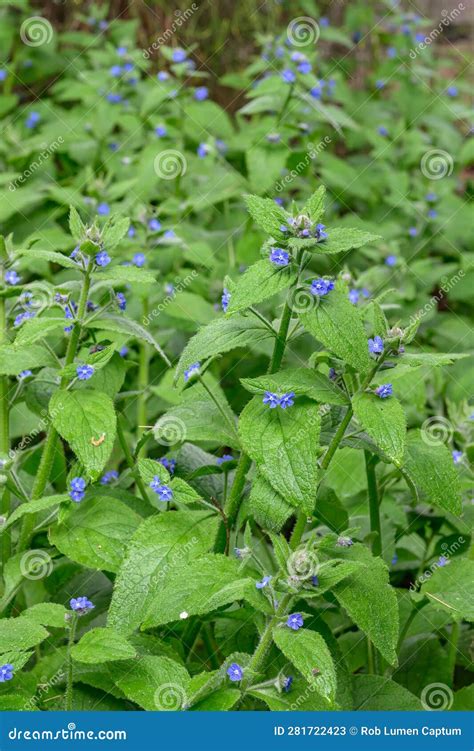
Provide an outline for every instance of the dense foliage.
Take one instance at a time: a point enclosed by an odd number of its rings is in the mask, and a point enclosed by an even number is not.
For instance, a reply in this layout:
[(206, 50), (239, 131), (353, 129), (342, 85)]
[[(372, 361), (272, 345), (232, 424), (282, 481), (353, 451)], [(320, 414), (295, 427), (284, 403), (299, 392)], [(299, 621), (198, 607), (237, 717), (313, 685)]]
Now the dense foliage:
[(404, 12), (394, 4), (349, 3), (343, 26), (335, 28), (310, 2), (280, 30), (258, 35), (259, 51), (247, 66), (225, 74), (212, 88), (229, 96), (225, 108), (210, 96), (211, 63), (198, 67), (193, 50), (179, 47), (179, 27), (138, 49), (136, 21), (106, 19), (105, 4), (78, 18), (73, 29), (59, 30), (21, 1), (2, 8), (0, 37), (7, 59), (0, 66), (1, 164), (0, 411), (2, 580), (0, 586), (0, 709), (280, 710), (469, 708), (474, 567), (470, 556), (473, 473), (472, 326), (473, 252), (469, 245), (472, 156), (464, 52), (429, 35), (439, 24)]

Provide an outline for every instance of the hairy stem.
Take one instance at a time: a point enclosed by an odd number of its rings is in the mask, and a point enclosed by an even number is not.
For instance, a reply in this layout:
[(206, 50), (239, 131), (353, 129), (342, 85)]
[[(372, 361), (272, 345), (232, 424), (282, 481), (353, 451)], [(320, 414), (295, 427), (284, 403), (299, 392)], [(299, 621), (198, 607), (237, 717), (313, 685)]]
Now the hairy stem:
[(117, 417), (117, 436), (123, 453), (127, 464), (134, 477), (136, 485), (144, 501), (148, 504), (149, 500), (145, 486), (136, 468), (136, 463), (130, 451), (122, 428), (120, 416)]
[[(2, 375), (0, 378), (0, 456), (3, 460), (7, 460), (10, 446), (9, 435), (9, 400), (8, 396), (9, 384), (8, 376)], [(0, 301), (0, 344), (4, 344), (8, 340), (5, 298), (1, 296)], [(11, 509), (11, 494), (5, 483), (0, 490), (1, 494), (0, 515), (7, 517)], [(2, 565), (5, 565), (11, 554), (11, 527), (3, 532), (2, 539), (2, 553), (1, 557)], [(4, 237), (0, 235), (0, 257), (2, 280), (4, 273), (4, 264), (8, 258)]]
[[(138, 386), (139, 395), (137, 401), (137, 415), (138, 435), (140, 439), (141, 433), (145, 428), (140, 426), (147, 426), (147, 410), (146, 406), (147, 398), (147, 390), (149, 382), (149, 348), (147, 342), (141, 341), (139, 345), (139, 355)], [(143, 318), (147, 317), (149, 311), (148, 300), (144, 298), (143, 303)], [(147, 452), (146, 443), (139, 448), (138, 457), (146, 457)]]
[(283, 596), (277, 609), (274, 616), (270, 620), (266, 626), (246, 670), (241, 686), (242, 692), (246, 691), (254, 676), (263, 671), (265, 661), (271, 646), (273, 635), (273, 629), (287, 612), (287, 609), (294, 595), (288, 593)]
[(65, 697), (65, 711), (72, 711), (73, 701), (73, 664), (71, 650), (74, 644), (78, 616), (74, 613), (71, 617), (66, 659), (66, 680), (67, 678)]
[(376, 458), (368, 451), (364, 451), (368, 491), (370, 527), (373, 534), (372, 547), (372, 552), (374, 556), (382, 556), (382, 538), (380, 516), (380, 512), (379, 497), (375, 470)]
[(460, 634), (460, 626), (459, 622), (453, 622), (451, 628), (451, 632), (448, 641), (449, 646), (448, 649), (448, 660), (449, 674), (451, 682), (451, 687), (454, 687), (454, 676), (456, 664), (456, 659), (458, 647), (458, 643)]

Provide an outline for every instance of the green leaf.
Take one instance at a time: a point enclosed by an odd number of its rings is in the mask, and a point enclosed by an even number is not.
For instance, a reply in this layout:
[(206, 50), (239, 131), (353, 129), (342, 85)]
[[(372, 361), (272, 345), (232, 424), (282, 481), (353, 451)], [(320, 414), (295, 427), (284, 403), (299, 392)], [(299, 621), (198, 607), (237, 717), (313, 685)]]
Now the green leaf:
[(282, 370), (274, 374), (241, 379), (242, 385), (252, 393), (263, 393), (269, 391), (276, 393), (286, 393), (292, 391), (297, 395), (304, 395), (321, 403), (344, 405), (348, 403), (347, 396), (324, 375), (317, 371), (305, 368), (291, 368), (286, 370)]
[(27, 618), (30, 622), (46, 626), (58, 628), (65, 628), (66, 624), (66, 615), (68, 612), (63, 605), (56, 603), (48, 603), (38, 603), (28, 608), (21, 613), (20, 618)]
[(148, 711), (179, 711), (185, 709), (189, 684), (189, 676), (185, 668), (167, 657), (157, 656), (146, 656), (124, 668), (122, 676), (115, 681), (117, 685), (129, 699)]
[(48, 336), (54, 333), (63, 333), (65, 324), (64, 318), (45, 318), (35, 318), (26, 320), (21, 326), (16, 336), (14, 345), (17, 349), (19, 346), (31, 344)]
[(469, 353), (436, 353), (425, 352), (421, 353), (405, 353), (403, 356), (403, 362), (413, 367), (416, 367), (422, 365), (427, 365), (433, 367), (438, 367), (452, 364), (458, 360), (463, 359), (470, 356)]
[(336, 285), (336, 288), (320, 299), (318, 305), (311, 310), (299, 314), (300, 320), (306, 330), (325, 346), (329, 350), (360, 372), (367, 372), (371, 366), (368, 350), (367, 338), (359, 310), (350, 302), (347, 296), (347, 289), (342, 285)]
[(395, 591), (390, 585), (388, 569), (382, 559), (373, 557), (368, 549), (362, 545), (358, 544), (345, 550), (344, 557), (351, 561), (356, 561), (366, 565), (343, 581), (335, 586), (334, 593), (336, 597), (359, 628), (364, 631), (389, 664), (396, 664), (397, 658), (396, 649), (399, 631), (399, 623), (398, 606)]
[[(273, 632), (273, 640), (278, 647), (293, 664), (311, 686), (321, 695), (333, 704), (337, 686), (335, 667), (329, 650), (323, 638), (319, 633), (304, 628), (294, 631), (288, 627), (284, 626), (275, 628)], [(319, 671), (316, 676), (315, 671)]]
[(285, 267), (277, 267), (268, 259), (262, 259), (249, 267), (237, 281), (231, 297), (227, 311), (227, 316), (257, 304), (288, 288), (296, 281), (297, 275), (296, 267), (291, 264)]
[(353, 678), (354, 700), (354, 709), (365, 711), (413, 711), (423, 709), (420, 699), (401, 685), (391, 680), (385, 676), (373, 675), (355, 675)]
[(387, 399), (381, 399), (376, 394), (364, 392), (353, 395), (352, 403), (355, 416), (363, 428), (382, 451), (396, 466), (400, 466), (404, 455), (406, 434), (406, 420), (403, 408), (398, 400), (393, 396)]
[(42, 625), (32, 622), (26, 618), (8, 618), (0, 620), (0, 650), (3, 652), (9, 651), (26, 650), (40, 643), (49, 636), (48, 632)]
[(31, 247), (32, 248), (20, 250), (19, 253), (22, 257), (34, 264), (36, 261), (42, 260), (57, 264), (63, 267), (72, 269), (79, 270), (77, 263), (72, 259), (65, 255), (59, 252), (39, 249), (36, 244)]
[(59, 390), (52, 397), (50, 401), (49, 410), (54, 426), (63, 439), (67, 441), (78, 458), (85, 468), (91, 480), (96, 480), (107, 462), (113, 447), (116, 431), (116, 416), (112, 400), (106, 394), (88, 389), (82, 389), (75, 391)]
[(321, 185), (309, 199), (304, 206), (302, 213), (308, 215), (313, 223), (320, 221), (324, 213), (324, 208), (326, 189), (324, 185)]
[(85, 233), (85, 228), (83, 224), (79, 214), (77, 210), (71, 204), (69, 212), (69, 229), (72, 236), (76, 242), (81, 242), (84, 237)]
[(124, 636), (110, 628), (94, 628), (84, 634), (78, 643), (72, 647), (71, 653), (75, 661), (93, 664), (134, 658), (136, 655), (136, 650), (127, 640)]
[(4, 345), (0, 347), (0, 374), (5, 375), (16, 376), (25, 369), (33, 369), (41, 367), (56, 366), (57, 362), (51, 353), (46, 349), (39, 345), (22, 346)]
[(142, 519), (137, 513), (123, 503), (111, 497), (98, 495), (84, 500), (79, 504), (72, 503), (67, 513), (62, 516), (59, 523), (51, 528), (49, 535), (51, 543), (72, 560), (90, 568), (116, 572), (120, 566), (128, 542), (140, 523)]
[(276, 238), (285, 238), (284, 234), (280, 230), (281, 224), (286, 224), (287, 216), (284, 210), (280, 207), (271, 199), (247, 194), (244, 198), (247, 208), (255, 223), (267, 233)]
[(35, 513), (33, 514), (52, 508), (70, 500), (66, 494), (59, 494), (61, 495), (49, 496), (23, 503), (19, 506), (11, 513), (6, 522), (0, 530), (0, 534), (12, 524), (25, 515)]
[[(449, 612), (454, 620), (464, 619), (470, 621), (474, 621), (474, 561), (466, 558), (453, 558), (448, 560), (448, 564), (443, 567), (435, 566), (435, 571), (432, 566), (429, 577), (421, 586), (421, 592), (429, 598), (434, 607), (445, 612)], [(426, 578), (426, 572), (422, 577)]]
[(166, 355), (158, 343), (148, 329), (131, 319), (124, 316), (112, 315), (91, 321), (86, 325), (90, 328), (121, 333), (149, 343), (160, 355), (167, 365), (171, 368), (171, 363)]
[(109, 282), (113, 285), (124, 285), (133, 283), (150, 284), (156, 284), (156, 279), (154, 274), (144, 269), (131, 266), (114, 266), (99, 274), (95, 277), (96, 283)]
[(263, 323), (251, 316), (247, 317), (236, 316), (230, 319), (220, 318), (215, 320), (200, 329), (196, 335), (191, 338), (182, 353), (176, 369), (175, 381), (183, 375), (185, 369), (195, 362), (201, 362), (207, 359), (239, 347), (257, 344), (272, 337), (271, 332)]
[(244, 598), (248, 580), (240, 577), (239, 570), (239, 562), (222, 555), (210, 554), (191, 561), (180, 561), (172, 567), (149, 601), (143, 628), (150, 628), (179, 620), (181, 612), (186, 612), (189, 616), (205, 614), (225, 605)]
[(213, 692), (213, 693), (199, 701), (191, 707), (191, 711), (228, 711), (232, 709), (240, 698), (242, 693), (237, 689), (228, 688), (228, 689), (223, 688)]
[(407, 442), (402, 471), (415, 487), (420, 498), (427, 503), (432, 503), (453, 514), (460, 515), (462, 511), (462, 506), (459, 476), (450, 451), (444, 444), (432, 445), (432, 439), (423, 440), (423, 434), (419, 431), (411, 431), (407, 437)]
[(151, 517), (143, 521), (131, 540), (116, 580), (108, 617), (108, 625), (125, 634), (131, 633), (141, 624), (156, 591), (160, 590), (166, 583), (172, 566), (178, 561), (191, 561), (209, 549), (212, 545), (217, 531), (218, 521), (215, 515), (200, 511), (177, 511)]
[[(78, 358), (81, 364), (84, 363), (92, 365), (95, 372), (98, 372), (108, 364), (115, 352), (115, 345), (111, 345), (105, 347), (102, 349), (91, 354), (87, 354), (84, 358)], [(69, 379), (76, 378), (77, 372), (78, 362), (69, 365), (62, 369), (61, 375)]]
[(102, 241), (106, 249), (110, 250), (116, 247), (126, 234), (130, 225), (130, 220), (128, 217), (112, 216), (105, 225), (102, 231)]
[(247, 505), (248, 510), (255, 520), (263, 529), (278, 532), (282, 527), (290, 516), (294, 513), (294, 507), (285, 501), (258, 471), (253, 481)]
[(315, 504), (317, 481), (317, 460), (319, 445), (319, 436), (321, 420), (318, 407), (304, 397), (296, 398), (294, 405), (284, 410), (279, 407), (272, 409), (263, 403), (261, 397), (254, 397), (242, 411), (239, 422), (239, 431), (244, 449), (255, 462), (265, 478), (284, 500), (311, 513)]
[(330, 228), (328, 231), (328, 238), (322, 242), (317, 243), (313, 250), (326, 254), (330, 254), (344, 252), (361, 247), (361, 246), (374, 243), (382, 239), (380, 236), (356, 229), (348, 228)]

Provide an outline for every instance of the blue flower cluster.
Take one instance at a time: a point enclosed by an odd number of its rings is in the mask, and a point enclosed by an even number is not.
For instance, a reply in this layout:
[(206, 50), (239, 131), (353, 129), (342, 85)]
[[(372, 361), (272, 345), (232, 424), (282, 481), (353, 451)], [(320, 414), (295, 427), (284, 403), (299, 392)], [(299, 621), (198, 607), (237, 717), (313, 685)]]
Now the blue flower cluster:
[(119, 474), (117, 470), (111, 470), (107, 472), (101, 477), (100, 482), (102, 485), (106, 485), (110, 484), (115, 481), (118, 480)]
[(263, 403), (273, 409), (277, 407), (281, 407), (283, 409), (293, 406), (294, 402), (295, 392), (289, 392), (285, 393), (280, 396), (270, 391), (266, 391), (263, 398)]
[(381, 385), (375, 389), (375, 393), (378, 397), (383, 399), (392, 396), (393, 392), (393, 389), (392, 384), (388, 383), (390, 384), (385, 384)]
[(13, 676), (14, 668), (12, 664), (6, 663), (0, 666), (0, 683), (7, 681), (12, 680)]
[(77, 615), (81, 616), (86, 614), (95, 607), (91, 601), (85, 596), (81, 596), (70, 600), (70, 607)]
[(316, 296), (320, 297), (325, 296), (334, 289), (335, 285), (334, 281), (322, 278), (317, 279), (312, 281), (310, 289), (311, 293)]
[(158, 476), (154, 476), (149, 486), (158, 496), (161, 501), (166, 502), (171, 501), (173, 497), (173, 493), (172, 489), (168, 486), (164, 484)]
[(289, 253), (281, 248), (277, 247), (271, 248), (269, 258), (272, 263), (277, 266), (288, 266), (290, 258)]
[(70, 490), (69, 495), (72, 501), (78, 503), (82, 501), (85, 495), (86, 481), (81, 477), (76, 477), (71, 480), (70, 485)]

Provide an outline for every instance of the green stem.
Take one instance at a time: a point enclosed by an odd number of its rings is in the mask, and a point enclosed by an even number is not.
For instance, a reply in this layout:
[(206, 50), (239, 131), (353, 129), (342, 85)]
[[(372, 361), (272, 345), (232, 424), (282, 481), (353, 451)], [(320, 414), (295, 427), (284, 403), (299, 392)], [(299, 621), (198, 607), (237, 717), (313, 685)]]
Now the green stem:
[[(31, 494), (31, 499), (35, 500), (42, 497), (50, 476), (55, 454), (58, 434), (54, 426), (50, 424), (33, 488)], [(87, 269), (81, 291), (76, 320), (68, 344), (64, 366), (72, 365), (75, 357), (82, 329), (82, 323), (85, 317), (87, 302), (91, 281), (91, 272)], [(28, 546), (31, 535), (35, 525), (35, 514), (29, 514), (24, 517), (18, 544), (18, 552), (25, 550)], [(62, 376), (59, 388), (63, 390), (67, 387), (69, 380), (66, 376)]]
[(367, 640), (367, 649), (368, 669), (368, 673), (372, 675), (376, 674), (375, 663), (375, 654), (373, 645), (369, 638)]
[(228, 497), (224, 510), (228, 520), (229, 527), (232, 525), (236, 518), (239, 509), (242, 492), (245, 484), (246, 476), (251, 464), (251, 460), (246, 453), (242, 453), (237, 466), (233, 482), (231, 491)]
[[(8, 376), (2, 375), (0, 378), (0, 454), (1, 458), (6, 460), (8, 456), (10, 447), (9, 434), (9, 400), (8, 396), (9, 384)], [(7, 328), (7, 322), (5, 298), (1, 296), (0, 301), (0, 344), (6, 343), (8, 339)], [(1, 557), (2, 563), (4, 566), (11, 554), (11, 527), (3, 532), (2, 539), (2, 553)], [(6, 517), (10, 514), (11, 506), (11, 498), (9, 490), (5, 484), (1, 493), (1, 500), (0, 511), (1, 515)], [(8, 260), (8, 256), (6, 247), (4, 237), (0, 235), (0, 261), (2, 265), (2, 280), (4, 273), (4, 268), (3, 264)]]
[(299, 511), (297, 515), (296, 522), (292, 531), (289, 544), (291, 549), (295, 550), (299, 545), (306, 526), (307, 520), (307, 516), (303, 511)]
[[(146, 407), (147, 397), (147, 392), (149, 381), (149, 349), (146, 342), (141, 341), (139, 347), (139, 359), (138, 382), (138, 387), (139, 395), (137, 401), (137, 430), (139, 438), (147, 423), (147, 411)], [(143, 299), (143, 318), (147, 317), (149, 312), (148, 299)], [(146, 457), (147, 452), (146, 443), (139, 448), (138, 457)]]
[(450, 635), (448, 641), (449, 646), (448, 653), (448, 658), (449, 674), (451, 681), (451, 687), (455, 688), (454, 687), (454, 678), (458, 645), (458, 642), (460, 634), (460, 626), (459, 622), (453, 622)]
[(288, 302), (286, 302), (283, 312), (277, 337), (275, 343), (273, 352), (268, 371), (269, 375), (275, 373), (279, 368), (281, 364), (285, 350), (288, 331), (291, 318), (292, 310)]
[(74, 644), (78, 616), (74, 613), (71, 617), (68, 643), (67, 647), (66, 664), (67, 680), (65, 696), (65, 711), (71, 711), (73, 706), (73, 664), (71, 650)]
[(368, 450), (364, 451), (368, 491), (370, 524), (371, 532), (373, 533), (372, 548), (372, 552), (374, 556), (382, 556), (382, 538), (380, 516), (380, 508), (376, 474), (375, 469), (376, 459)]
[(328, 468), (332, 458), (344, 436), (345, 431), (351, 420), (353, 414), (352, 405), (347, 410), (347, 411), (336, 432), (331, 442), (328, 447), (321, 463), (321, 468), (324, 470)]
[(117, 423), (117, 436), (123, 453), (127, 464), (134, 477), (136, 485), (144, 501), (148, 504), (150, 503), (145, 486), (136, 469), (136, 463), (130, 451), (122, 428), (120, 416), (118, 416)]
[(273, 637), (273, 628), (277, 625), (281, 618), (286, 613), (288, 606), (294, 596), (288, 593), (283, 596), (277, 609), (274, 616), (270, 620), (265, 628), (258, 644), (245, 672), (241, 685), (241, 689), (244, 694), (249, 685), (253, 680), (254, 676), (262, 672), (266, 657), (270, 649)]

